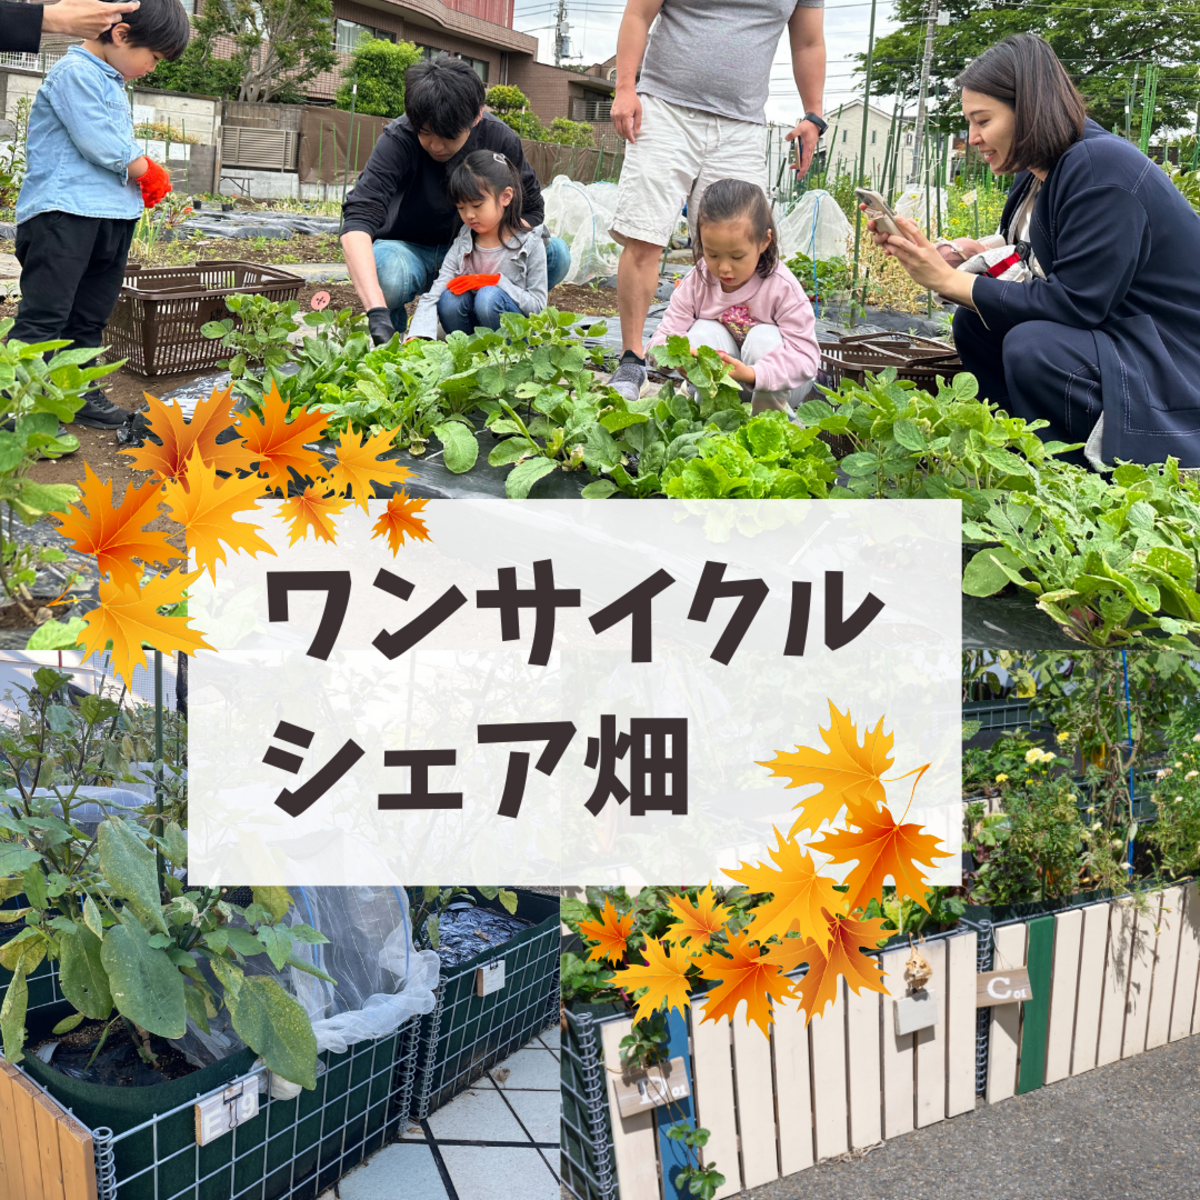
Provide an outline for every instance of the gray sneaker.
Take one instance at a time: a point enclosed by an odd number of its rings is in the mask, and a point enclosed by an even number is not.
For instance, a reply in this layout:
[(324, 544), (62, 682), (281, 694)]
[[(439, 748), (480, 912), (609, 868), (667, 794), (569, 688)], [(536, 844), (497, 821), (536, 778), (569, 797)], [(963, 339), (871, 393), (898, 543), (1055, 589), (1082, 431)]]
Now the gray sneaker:
[(608, 384), (628, 402), (638, 400), (647, 384), (648, 374), (645, 366), (632, 361), (625, 360), (620, 362)]

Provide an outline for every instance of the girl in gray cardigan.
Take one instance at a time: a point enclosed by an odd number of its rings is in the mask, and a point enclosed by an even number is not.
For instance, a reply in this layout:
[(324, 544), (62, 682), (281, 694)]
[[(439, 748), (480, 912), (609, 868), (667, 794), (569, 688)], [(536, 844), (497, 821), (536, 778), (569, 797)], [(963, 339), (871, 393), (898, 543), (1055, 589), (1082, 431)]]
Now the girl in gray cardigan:
[(464, 225), (446, 255), (432, 288), (421, 297), (409, 328), (409, 338), (436, 338), (439, 320), (443, 331), (471, 333), (478, 327), (498, 329), (503, 312), (520, 312), (529, 316), (544, 309), (547, 299), (547, 269), (543, 225), (528, 231), (522, 219), (522, 188), (518, 171), (504, 154), (483, 150), (470, 153), (449, 179), (448, 192)]

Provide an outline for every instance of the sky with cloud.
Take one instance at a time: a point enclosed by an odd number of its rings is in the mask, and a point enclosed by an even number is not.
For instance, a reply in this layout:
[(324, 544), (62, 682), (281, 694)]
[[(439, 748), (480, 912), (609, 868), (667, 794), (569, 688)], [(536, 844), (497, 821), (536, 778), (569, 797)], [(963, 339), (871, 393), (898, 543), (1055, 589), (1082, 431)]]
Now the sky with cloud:
[[(856, 55), (867, 49), (871, 9), (870, 0), (830, 0), (825, 11), (825, 37), (828, 57), (825, 96), (825, 112), (833, 112), (839, 104), (862, 96), (863, 79), (852, 74)], [(573, 61), (585, 65), (603, 61), (615, 53), (618, 28), (624, 6), (619, 0), (568, 0), (569, 35)], [(792, 77), (790, 54), (786, 34), (781, 40), (772, 69), (770, 98), (767, 105), (767, 118), (773, 122), (791, 125), (801, 114), (799, 100)], [(514, 27), (539, 38), (539, 61), (553, 63), (553, 26), (557, 5), (550, 0), (516, 0)], [(877, 38), (897, 27), (891, 17), (893, 0), (878, 0), (876, 16)], [(892, 100), (873, 97), (873, 102), (889, 110)]]

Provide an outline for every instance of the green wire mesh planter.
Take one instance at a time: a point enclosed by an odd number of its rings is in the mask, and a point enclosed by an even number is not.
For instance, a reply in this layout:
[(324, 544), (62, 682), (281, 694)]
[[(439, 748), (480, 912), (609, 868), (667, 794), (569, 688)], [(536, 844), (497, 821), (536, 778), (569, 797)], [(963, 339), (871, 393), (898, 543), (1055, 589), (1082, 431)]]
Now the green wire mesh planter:
[[(438, 986), (434, 1011), (420, 1018), (419, 1048), (411, 1114), (421, 1120), (479, 1078), (488, 1068), (517, 1050), (531, 1037), (559, 1019), (558, 959), (560, 914), (558, 898), (518, 889), (517, 916), (535, 922), (503, 945), (491, 948), (444, 973)], [(483, 997), (476, 994), (476, 969), (498, 961), (504, 962), (504, 987)], [(478, 906), (504, 911), (499, 901), (487, 901), (475, 892)]]
[(565, 1010), (561, 1061), (560, 1176), (564, 1189), (579, 1200), (616, 1200), (618, 1195), (606, 1074), (599, 1029), (605, 1022), (624, 1019), (628, 1014), (623, 1006), (614, 1004), (579, 1004)]
[[(246, 1049), (179, 1080), (145, 1088), (114, 1088), (79, 1082), (27, 1055), (20, 1068), (91, 1131), (96, 1152), (97, 1200), (312, 1200), (399, 1133), (408, 1120), (416, 1058), (419, 1018), (412, 1018), (391, 1036), (353, 1045), (344, 1053), (322, 1052), (316, 1089), (287, 1101), (270, 1097), (266, 1067), (253, 1068), (254, 1052)], [(260, 1091), (258, 1115), (202, 1148), (196, 1142), (195, 1103), (241, 1082)], [(45, 1005), (30, 1022), (45, 1029), (70, 1011), (69, 1005)]]
[[(108, 1088), (72, 1079), (28, 1054), (18, 1067), (88, 1128), (95, 1144), (99, 1200), (313, 1200), (359, 1163), (402, 1132), (411, 1106), (421, 1020), (413, 1017), (392, 1035), (351, 1046), (345, 1054), (322, 1052), (316, 1089), (287, 1101), (274, 1100), (266, 1090), (266, 1068), (252, 1069), (255, 1053), (246, 1049), (179, 1080), (147, 1088)], [(205, 1147), (196, 1145), (194, 1103), (241, 1081), (260, 1081), (260, 1115)], [(72, 1010), (59, 990), (57, 964), (44, 959), (29, 980), (28, 1028), (39, 1037)], [(0, 967), (0, 1004), (12, 975)], [(0, 944), (15, 934), (20, 925), (0, 930)]]

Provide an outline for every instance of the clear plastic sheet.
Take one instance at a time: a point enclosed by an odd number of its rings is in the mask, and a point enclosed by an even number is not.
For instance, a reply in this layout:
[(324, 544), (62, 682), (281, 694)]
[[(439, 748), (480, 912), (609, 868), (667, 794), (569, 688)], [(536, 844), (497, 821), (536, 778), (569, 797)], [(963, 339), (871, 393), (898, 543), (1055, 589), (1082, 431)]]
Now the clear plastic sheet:
[(570, 266), (564, 282), (578, 284), (615, 274), (620, 250), (609, 231), (616, 209), (617, 184), (601, 182), (584, 185), (573, 181), (564, 175), (558, 175), (542, 192), (545, 208), (545, 223), (552, 235), (564, 239), (570, 251)]
[(798, 253), (816, 261), (847, 257), (850, 251), (849, 239), (853, 237), (853, 227), (832, 195), (824, 189), (814, 189), (804, 193), (790, 209), (785, 212), (775, 205), (775, 215), (781, 254), (785, 261)]
[[(407, 895), (402, 888), (382, 887), (292, 888), (294, 904), (286, 919), (289, 924), (308, 924), (330, 939), (325, 945), (294, 943), (294, 953), (339, 981), (337, 987), (293, 967), (277, 972), (265, 954), (246, 960), (246, 974), (269, 974), (300, 1002), (311, 1019), (319, 1051), (342, 1053), (356, 1043), (391, 1036), (408, 1018), (433, 1011), (441, 964), (436, 952), (415, 950), (412, 939)], [(191, 1020), (178, 1048), (195, 1064), (202, 1067), (239, 1049), (244, 1045), (232, 1028), (228, 1011), (223, 1009), (204, 1035)], [(298, 1094), (298, 1086), (272, 1076), (272, 1093), (279, 1099)]]
[(946, 213), (947, 190), (934, 187), (911, 186), (904, 189), (891, 206), (897, 215), (913, 219), (924, 229), (931, 220), (936, 227), (940, 201), (940, 216), (943, 221)]

